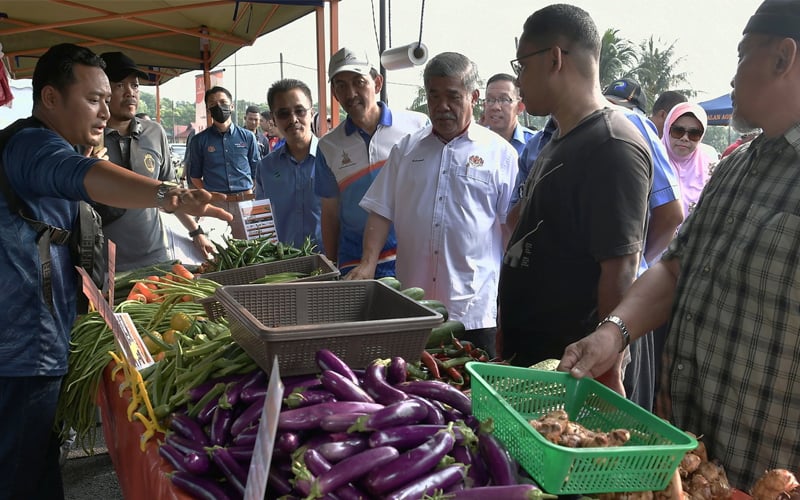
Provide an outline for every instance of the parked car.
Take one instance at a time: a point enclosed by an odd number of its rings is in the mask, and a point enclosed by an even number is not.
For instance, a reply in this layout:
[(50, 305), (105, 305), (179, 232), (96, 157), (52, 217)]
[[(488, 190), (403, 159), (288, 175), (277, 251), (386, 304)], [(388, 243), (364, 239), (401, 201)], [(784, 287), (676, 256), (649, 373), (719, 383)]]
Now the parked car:
[(182, 143), (169, 143), (170, 148), (171, 158), (172, 165), (176, 172), (176, 178), (180, 180), (183, 176), (183, 161), (185, 156), (186, 148), (186, 144)]

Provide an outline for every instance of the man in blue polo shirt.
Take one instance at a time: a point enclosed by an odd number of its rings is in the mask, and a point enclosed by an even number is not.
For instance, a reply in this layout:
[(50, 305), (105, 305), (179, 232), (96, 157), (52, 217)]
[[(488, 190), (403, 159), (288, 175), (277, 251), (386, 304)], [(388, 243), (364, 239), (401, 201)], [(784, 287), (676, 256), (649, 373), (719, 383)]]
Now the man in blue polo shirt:
[[(424, 114), (407, 111), (392, 111), (383, 103), (376, 100), (384, 82), (377, 70), (370, 64), (365, 54), (359, 54), (347, 48), (342, 48), (332, 56), (329, 66), (329, 75), (333, 94), (348, 114), (347, 119), (320, 140), (316, 167), (315, 190), (321, 198), (322, 235), (326, 256), (337, 263), (343, 276), (361, 261), (363, 235), (368, 213), (358, 205), (388, 157), (391, 148), (405, 136), (426, 126), (429, 120)], [(392, 228), (380, 254), (374, 277), (395, 276), (396, 237)], [(355, 278), (373, 278), (373, 276), (358, 276)]]
[(222, 87), (216, 86), (206, 91), (204, 100), (209, 114), (213, 120), (213, 124), (195, 136), (190, 143), (190, 149), (188, 171), (192, 185), (209, 191), (222, 193), (227, 195), (226, 201), (220, 206), (235, 216), (232, 225), (232, 237), (242, 239), (246, 238), (245, 227), (238, 208), (238, 202), (254, 199), (252, 173), (261, 159), (255, 136), (248, 130), (233, 124), (231, 118), (231, 105), (232, 97), (229, 91)]

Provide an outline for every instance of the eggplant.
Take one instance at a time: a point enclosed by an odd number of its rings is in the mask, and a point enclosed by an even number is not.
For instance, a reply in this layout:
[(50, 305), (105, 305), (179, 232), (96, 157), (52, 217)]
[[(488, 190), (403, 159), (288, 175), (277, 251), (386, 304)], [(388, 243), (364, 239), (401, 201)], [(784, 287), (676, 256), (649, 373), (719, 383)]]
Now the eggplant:
[(187, 393), (189, 401), (193, 403), (199, 401), (210, 390), (218, 383), (226, 384), (238, 380), (243, 377), (240, 375), (229, 375), (208, 380), (188, 390)]
[(283, 402), (285, 406), (291, 409), (303, 407), (321, 403), (335, 401), (337, 400), (333, 393), (328, 390), (322, 389), (306, 389), (299, 391), (293, 392), (284, 398)]
[(213, 418), (216, 409), (219, 405), (219, 398), (215, 398), (208, 401), (203, 408), (201, 408), (196, 417), (196, 419), (199, 424), (204, 426), (209, 424)]
[(444, 426), (446, 423), (441, 404), (434, 404), (434, 402), (423, 397), (411, 394), (409, 397), (420, 402), (428, 408), (428, 414), (421, 423), (433, 425), (440, 425)]
[(174, 473), (170, 476), (171, 482), (181, 490), (191, 495), (193, 498), (201, 500), (231, 500), (231, 498), (219, 484), (214, 480), (179, 471)]
[(258, 368), (250, 374), (243, 377), (241, 386), (240, 390), (250, 387), (267, 387), (268, 383), (268, 378), (267, 373), (260, 368)]
[(484, 500), (488, 498), (496, 498), (506, 500), (533, 500), (552, 499), (559, 498), (555, 495), (545, 493), (533, 485), (527, 484), (515, 484), (517, 485), (493, 486), (476, 487), (455, 491), (448, 491), (447, 499), (456, 500)]
[(518, 467), (516, 461), (510, 456), (505, 448), (494, 435), (486, 432), (481, 432), (478, 436), (478, 448), (481, 456), (487, 465), (493, 485), (500, 486), (518, 484), (516, 473)]
[(281, 380), (284, 386), (284, 391), (283, 398), (294, 392), (301, 390), (312, 388), (316, 389), (321, 387), (318, 376), (315, 373), (310, 375), (301, 375), (285, 377), (282, 377)]
[(335, 463), (369, 448), (368, 440), (365, 436), (354, 435), (342, 441), (334, 441), (320, 445), (317, 450), (324, 458), (330, 462)]
[(278, 429), (283, 431), (290, 430), (308, 430), (318, 428), (321, 420), (324, 416), (336, 413), (354, 413), (359, 412), (367, 414), (373, 413), (385, 407), (376, 403), (369, 403), (346, 401), (337, 401), (335, 402), (323, 403), (307, 407), (290, 410), (285, 410), (280, 413), (278, 421)]
[(332, 370), (324, 370), (320, 378), (322, 385), (335, 396), (338, 401), (348, 401), (373, 403), (376, 401), (363, 390), (358, 384), (351, 381), (343, 375)]
[(300, 447), (301, 443), (301, 438), (299, 434), (295, 432), (283, 432), (278, 435), (275, 444), (275, 449), (279, 450), (285, 453), (292, 453)]
[(387, 382), (392, 385), (406, 381), (408, 373), (407, 370), (407, 364), (403, 357), (396, 356), (392, 358), (387, 370)]
[(173, 413), (169, 425), (170, 429), (187, 438), (203, 445), (206, 446), (210, 444), (209, 438), (206, 435), (199, 423), (197, 422), (187, 415), (180, 413)]
[(359, 386), (359, 381), (356, 375), (353, 371), (344, 361), (331, 351), (327, 349), (321, 349), (316, 352), (315, 357), (317, 364), (322, 372), (329, 370), (339, 374), (343, 376), (356, 385)]
[(481, 458), (477, 452), (477, 448), (473, 446), (469, 446), (461, 444), (456, 444), (451, 452), (451, 456), (455, 459), (457, 463), (463, 463), (466, 467), (467, 475), (473, 487), (480, 487), (489, 484), (489, 474), (487, 469)]
[(158, 450), (159, 455), (165, 459), (178, 471), (199, 475), (207, 474), (210, 466), (207, 455), (203, 452), (199, 453), (193, 451), (189, 453), (185, 454), (176, 448), (168, 444), (162, 444)]
[(254, 446), (257, 438), (258, 426), (253, 426), (247, 428), (243, 431), (233, 437), (232, 442), (233, 446)]
[[(298, 484), (297, 480), (294, 487), (303, 487), (307, 486), (308, 490), (304, 492), (306, 496), (310, 494), (310, 489), (314, 476), (318, 476), (328, 471), (332, 468), (332, 464), (325, 459), (316, 449), (309, 449), (304, 453), (303, 460), (309, 474), (304, 478), (309, 481), (305, 484)], [(341, 500), (363, 500), (369, 497), (350, 482), (336, 489), (334, 495)]]
[(443, 425), (405, 425), (385, 429), (373, 432), (369, 438), (369, 443), (370, 447), (386, 446), (392, 446), (400, 450), (406, 450), (420, 445), (426, 441), (437, 432), (447, 427)]
[(173, 432), (168, 434), (165, 439), (165, 443), (175, 448), (185, 455), (191, 453), (198, 453), (202, 454), (206, 453), (204, 445), (195, 441), (182, 436)]
[(376, 448), (371, 448), (349, 457), (332, 466), (330, 470), (319, 475), (312, 483), (311, 494), (314, 498), (325, 496), (350, 482), (358, 479), (375, 467), (379, 467), (396, 459), (399, 455), (398, 451), (392, 447), (385, 446)]
[(428, 414), (428, 408), (418, 400), (412, 399), (408, 399), (387, 406), (371, 414), (359, 417), (356, 422), (347, 432), (357, 432), (374, 431), (397, 426), (417, 423), (423, 420)]
[(364, 378), (363, 386), (368, 395), (372, 397), (376, 402), (387, 405), (407, 399), (408, 395), (402, 391), (394, 388), (387, 382), (386, 373), (386, 362), (382, 360), (375, 360), (366, 368)]
[(252, 458), (254, 450), (253, 446), (228, 446), (227, 449), (228, 451), (235, 460), (241, 464), (247, 467)]
[(224, 392), (220, 398), (220, 404), (224, 406), (233, 407), (237, 405), (240, 399), (240, 394), (242, 389), (242, 385), (241, 380), (235, 382), (231, 382), (227, 384)]
[(222, 472), (226, 478), (238, 493), (243, 496), (245, 492), (245, 488), (247, 480), (248, 471), (241, 466), (227, 449), (223, 447), (215, 447), (211, 449), (211, 455), (212, 459)]
[(459, 482), (464, 480), (465, 468), (463, 464), (453, 464), (421, 477), (399, 489), (392, 492), (383, 498), (386, 500), (417, 500), (427, 495), (431, 495), (437, 490), (443, 490), (451, 487)]
[(212, 419), (209, 435), (212, 446), (213, 445), (223, 446), (227, 444), (230, 438), (231, 434), (230, 430), (233, 422), (233, 410), (224, 407), (220, 405), (217, 408)]
[(250, 403), (248, 407), (240, 414), (235, 418), (230, 427), (230, 431), (231, 435), (236, 436), (250, 426), (258, 426), (261, 414), (264, 406), (265, 398), (258, 398)]
[(258, 399), (266, 398), (267, 392), (267, 387), (260, 386), (255, 384), (248, 387), (242, 389), (239, 396), (242, 403), (248, 404), (252, 403)]
[(291, 493), (293, 489), (287, 474), (274, 465), (270, 467), (267, 478), (268, 491), (272, 494), (273, 492), (277, 496), (287, 495)]
[(319, 425), (322, 430), (330, 432), (345, 432), (354, 424), (355, 424), (358, 418), (367, 415), (364, 413), (339, 413), (328, 415), (322, 418)]
[(452, 450), (455, 443), (455, 439), (451, 430), (446, 428), (438, 431), (421, 445), (404, 453), (397, 459), (381, 467), (376, 467), (363, 478), (362, 483), (369, 491), (377, 495), (381, 495), (411, 482), (431, 470)]
[(471, 409), (472, 405), (471, 399), (458, 389), (444, 382), (433, 380), (418, 380), (396, 384), (395, 387), (409, 394), (413, 394), (448, 404), (465, 415), (472, 415)]

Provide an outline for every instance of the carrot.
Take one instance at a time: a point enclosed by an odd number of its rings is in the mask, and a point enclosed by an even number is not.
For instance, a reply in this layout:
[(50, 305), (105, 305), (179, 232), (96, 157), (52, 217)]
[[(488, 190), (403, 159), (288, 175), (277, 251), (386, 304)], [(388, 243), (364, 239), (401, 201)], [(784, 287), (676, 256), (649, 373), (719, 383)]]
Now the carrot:
[(142, 282), (137, 282), (133, 287), (131, 293), (138, 293), (145, 297), (147, 303), (157, 302), (161, 300), (161, 297), (156, 294)]
[(176, 275), (180, 277), (185, 279), (190, 280), (194, 279), (194, 276), (186, 267), (179, 263), (177, 263), (172, 266), (172, 272)]
[[(158, 289), (158, 285), (154, 283), (144, 283), (145, 286), (151, 290), (156, 290)], [(159, 282), (161, 281), (159, 277), (154, 275), (146, 277), (146, 280), (151, 281)]]
[(127, 297), (126, 300), (134, 300), (138, 301), (142, 303), (147, 303), (147, 300), (145, 296), (133, 290), (132, 290)]

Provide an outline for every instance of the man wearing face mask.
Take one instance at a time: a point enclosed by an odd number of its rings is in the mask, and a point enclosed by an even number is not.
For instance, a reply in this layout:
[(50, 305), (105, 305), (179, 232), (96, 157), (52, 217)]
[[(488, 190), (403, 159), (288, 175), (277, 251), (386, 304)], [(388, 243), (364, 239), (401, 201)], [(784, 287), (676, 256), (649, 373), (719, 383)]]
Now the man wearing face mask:
[(238, 208), (238, 202), (254, 199), (252, 175), (261, 159), (255, 136), (248, 130), (231, 122), (231, 107), (232, 97), (229, 91), (222, 87), (216, 86), (206, 91), (204, 100), (209, 114), (213, 120), (213, 125), (195, 135), (189, 146), (190, 150), (188, 166), (189, 177), (193, 186), (211, 191), (226, 194), (226, 201), (220, 205), (235, 216), (232, 225), (232, 237), (239, 239), (246, 239), (245, 227)]

